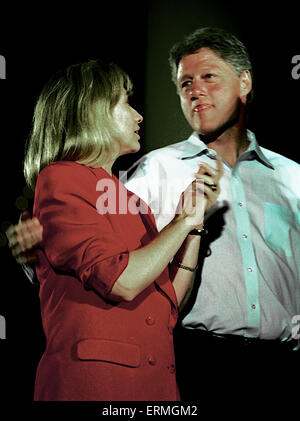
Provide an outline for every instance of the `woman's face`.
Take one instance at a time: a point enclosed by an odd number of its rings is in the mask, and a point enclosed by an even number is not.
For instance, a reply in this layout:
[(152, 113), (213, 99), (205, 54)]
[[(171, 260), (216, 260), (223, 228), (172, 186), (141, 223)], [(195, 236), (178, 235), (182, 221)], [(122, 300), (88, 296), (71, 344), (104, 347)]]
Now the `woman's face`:
[(138, 132), (140, 128), (139, 125), (143, 119), (141, 115), (133, 108), (132, 108), (128, 102), (128, 98), (127, 93), (124, 89), (121, 96), (119, 101), (114, 107), (112, 111), (112, 116), (115, 122), (117, 131), (117, 136), (116, 136), (120, 146), (120, 150), (119, 154), (122, 155), (134, 152), (137, 152), (140, 148), (139, 140), (140, 138)]

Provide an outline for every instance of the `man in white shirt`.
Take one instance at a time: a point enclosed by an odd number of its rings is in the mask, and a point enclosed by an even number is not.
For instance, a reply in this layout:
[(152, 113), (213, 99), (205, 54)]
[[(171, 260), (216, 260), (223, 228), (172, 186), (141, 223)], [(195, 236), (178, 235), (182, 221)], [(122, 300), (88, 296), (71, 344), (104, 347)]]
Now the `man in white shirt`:
[[(141, 197), (150, 205), (160, 231), (172, 218), (181, 193), (190, 182), (201, 163), (214, 165), (216, 154), (222, 158), (225, 170), (220, 183), (221, 192), (213, 213), (206, 216), (207, 236), (202, 239), (196, 283), (188, 305), (182, 316), (182, 327), (178, 333), (177, 350), (179, 383), (183, 399), (217, 399), (228, 394), (228, 378), (236, 380), (230, 394), (242, 393), (246, 396), (246, 391), (271, 389), (282, 395), (281, 375), (287, 381), (293, 370), (288, 364), (295, 356), (298, 336), (294, 324), (300, 312), (300, 289), (299, 276), (300, 254), (299, 216), (300, 202), (300, 168), (297, 163), (259, 146), (254, 134), (246, 128), (247, 105), (252, 93), (252, 68), (245, 46), (234, 36), (216, 28), (201, 28), (171, 48), (170, 58), (173, 80), (177, 88), (183, 113), (194, 132), (187, 140), (153, 151), (146, 155), (133, 175), (126, 184), (127, 188)], [(246, 366), (240, 367), (242, 357)]]

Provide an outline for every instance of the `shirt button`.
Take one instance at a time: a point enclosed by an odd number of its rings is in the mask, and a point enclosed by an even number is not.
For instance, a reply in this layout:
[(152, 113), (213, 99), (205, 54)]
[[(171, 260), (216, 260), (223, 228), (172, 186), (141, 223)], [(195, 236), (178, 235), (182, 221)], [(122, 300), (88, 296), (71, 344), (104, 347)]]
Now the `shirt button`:
[(248, 270), (248, 272), (253, 272), (253, 268), (251, 267), (249, 267)]
[(148, 364), (153, 366), (156, 365), (157, 360), (156, 360), (155, 356), (151, 355), (149, 355), (148, 358)]
[(243, 234), (242, 236), (245, 240), (246, 238), (247, 240), (248, 236), (247, 234)]
[(240, 207), (242, 207), (243, 206), (243, 202), (239, 202), (238, 205)]
[(150, 326), (154, 324), (155, 322), (154, 318), (152, 316), (148, 316), (146, 319), (146, 324)]
[(256, 309), (256, 305), (254, 304), (252, 304), (251, 307), (254, 311)]
[(213, 159), (217, 156), (217, 154), (215, 150), (209, 149), (207, 151), (207, 156)]

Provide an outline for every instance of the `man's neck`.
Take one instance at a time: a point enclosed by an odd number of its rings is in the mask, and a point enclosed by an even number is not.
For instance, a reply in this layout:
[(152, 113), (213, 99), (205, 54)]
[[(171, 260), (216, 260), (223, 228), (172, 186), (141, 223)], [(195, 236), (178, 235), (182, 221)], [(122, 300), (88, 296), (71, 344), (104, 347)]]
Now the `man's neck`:
[(248, 147), (250, 142), (248, 141), (246, 130), (242, 131), (235, 130), (231, 130), (223, 133), (211, 142), (205, 142), (209, 148), (214, 150), (227, 162), (230, 167), (233, 167), (235, 163), (238, 158)]

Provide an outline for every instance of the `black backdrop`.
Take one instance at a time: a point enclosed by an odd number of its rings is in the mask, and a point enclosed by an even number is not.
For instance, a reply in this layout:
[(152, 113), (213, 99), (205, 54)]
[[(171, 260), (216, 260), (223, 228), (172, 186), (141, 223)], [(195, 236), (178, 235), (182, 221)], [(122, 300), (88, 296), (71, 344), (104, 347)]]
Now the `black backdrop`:
[(220, 2), (213, 0), (209, 3), (202, 1), (153, 1), (134, 3), (116, 2), (103, 6), (103, 2), (73, 4), (63, 7), (59, 4), (45, 2), (41, 8), (12, 4), (9, 9), (1, 6), (0, 53), (6, 59), (6, 79), (0, 80), (1, 189), (0, 246), (1, 259), (0, 312), (6, 323), (6, 339), (0, 339), (1, 363), (1, 380), (3, 387), (1, 402), (8, 402), (12, 411), (19, 409), (32, 411), (31, 402), (36, 365), (43, 351), (44, 341), (40, 318), (37, 286), (32, 286), (20, 268), (13, 260), (7, 246), (4, 232), (8, 225), (18, 220), (21, 209), (31, 206), (32, 201), (26, 189), (22, 173), (24, 142), (30, 129), (35, 101), (43, 84), (52, 73), (61, 67), (91, 58), (106, 57), (117, 61), (130, 75), (134, 82), (135, 92), (131, 103), (144, 116), (141, 151), (137, 155), (121, 158), (115, 168), (115, 172), (127, 168), (145, 152), (185, 138), (190, 131), (181, 114), (177, 97), (170, 78), (167, 60), (168, 51), (172, 44), (196, 28), (205, 25), (221, 26), (239, 36), (248, 46), (255, 71), (255, 100), (251, 110), (249, 126), (255, 131), (262, 146), (269, 148), (299, 162), (299, 107), (300, 79), (292, 78), (292, 58), (300, 53), (296, 3), (287, 2), (284, 6), (270, 2)]

